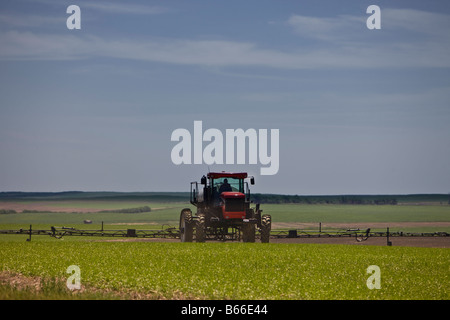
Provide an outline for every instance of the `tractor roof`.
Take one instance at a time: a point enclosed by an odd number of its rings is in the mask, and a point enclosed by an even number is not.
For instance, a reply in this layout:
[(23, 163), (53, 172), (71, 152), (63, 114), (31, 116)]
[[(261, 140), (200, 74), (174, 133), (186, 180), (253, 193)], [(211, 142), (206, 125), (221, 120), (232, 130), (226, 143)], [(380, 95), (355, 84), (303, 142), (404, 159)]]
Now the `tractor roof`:
[(212, 172), (208, 173), (208, 178), (210, 178), (214, 179), (227, 177), (239, 179), (244, 179), (248, 176), (246, 172), (236, 173), (218, 172)]

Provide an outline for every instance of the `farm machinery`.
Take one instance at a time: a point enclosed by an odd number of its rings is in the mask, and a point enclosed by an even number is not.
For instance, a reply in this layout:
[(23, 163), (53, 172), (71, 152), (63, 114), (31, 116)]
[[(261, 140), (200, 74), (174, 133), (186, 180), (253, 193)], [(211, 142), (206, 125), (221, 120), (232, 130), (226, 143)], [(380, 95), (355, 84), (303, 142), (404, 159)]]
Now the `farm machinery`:
[(190, 203), (196, 207), (196, 211), (195, 216), (190, 209), (186, 208), (181, 211), (179, 224), (180, 238), (182, 242), (191, 242), (195, 239), (196, 242), (204, 242), (207, 240), (243, 240), (243, 242), (255, 242), (256, 236), (256, 231), (259, 231), (260, 239), (262, 243), (269, 243), (271, 228), (271, 216), (266, 214), (262, 215), (259, 204), (256, 204), (254, 208), (251, 208), (250, 190), (248, 184), (254, 185), (254, 178), (245, 173), (211, 172), (201, 178), (200, 184), (197, 182), (191, 182), (190, 191)]

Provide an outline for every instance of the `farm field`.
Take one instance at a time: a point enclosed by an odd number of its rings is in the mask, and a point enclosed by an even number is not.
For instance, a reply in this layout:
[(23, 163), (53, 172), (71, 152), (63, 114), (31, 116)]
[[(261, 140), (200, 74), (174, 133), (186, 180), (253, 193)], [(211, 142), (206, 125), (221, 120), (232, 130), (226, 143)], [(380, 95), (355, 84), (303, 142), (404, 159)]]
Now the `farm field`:
[[(390, 225), (396, 230), (403, 226), (404, 231), (431, 231), (450, 232), (450, 205), (431, 204), (427, 205), (406, 204), (400, 205), (372, 205), (306, 204), (262, 204), (263, 212), (272, 215), (275, 228), (287, 229), (292, 227), (297, 228), (317, 228), (319, 223), (332, 228), (342, 228), (348, 226), (377, 227), (384, 228)], [(84, 220), (91, 220), (98, 227), (102, 221), (109, 226), (114, 225), (160, 225), (167, 224), (177, 226), (181, 209), (186, 207), (195, 208), (187, 202), (161, 202), (118, 200), (85, 200), (65, 200), (49, 201), (41, 200), (29, 201), (0, 201), (0, 210), (13, 209), (18, 213), (12, 214), (0, 214), (0, 225), (25, 226), (32, 224), (47, 225), (82, 225)], [(102, 212), (147, 206), (151, 208), (151, 212), (128, 213), (110, 212)], [(83, 228), (90, 228), (88, 224)], [(39, 212), (28, 212), (33, 210)]]
[[(41, 241), (31, 242), (3, 241), (0, 256), (0, 270), (52, 283), (57, 279), (67, 279), (66, 268), (71, 265), (79, 266), (81, 273), (81, 284), (87, 288), (84, 294), (95, 292), (113, 293), (117, 296), (131, 294), (149, 299), (348, 299), (449, 299), (449, 273), (450, 249), (424, 248), (329, 245), (250, 244), (236, 243), (204, 243), (110, 242), (87, 241), (83, 242)], [(367, 267), (377, 265), (381, 272), (381, 288), (370, 290), (367, 286)], [(3, 287), (0, 291), (0, 299), (2, 294), (9, 291)], [(70, 296), (66, 291), (63, 298)]]
[[(34, 236), (31, 242), (26, 241), (27, 235), (0, 235), (0, 299), (261, 299), (358, 299), (395, 299), (446, 300), (450, 298), (450, 248), (390, 247), (383, 244), (357, 246), (325, 243), (258, 243), (181, 243), (177, 240), (161, 241), (154, 239), (122, 239), (90, 237), (64, 237), (60, 240), (46, 236)], [(87, 199), (52, 200), (0, 200), (0, 209), (14, 209), (18, 213), (0, 214), (0, 229), (27, 229), (31, 223), (34, 229), (48, 229), (52, 226), (67, 226), (83, 229), (99, 229), (103, 221), (106, 229), (157, 229), (167, 224), (178, 227), (180, 209), (191, 206), (186, 202), (162, 201)], [(315, 230), (321, 221), (323, 228), (369, 227), (382, 229), (389, 225), (392, 231), (450, 232), (450, 206), (438, 204), (417, 205), (405, 203), (401, 205), (262, 204), (263, 211), (272, 215), (275, 228), (286, 229), (293, 228)], [(65, 270), (71, 265), (80, 266), (82, 290), (71, 292), (64, 286), (68, 275)], [(372, 265), (379, 266), (381, 273), (381, 289), (370, 290), (365, 283), (370, 275), (365, 270)], [(150, 206), (151, 212), (123, 213), (110, 211)], [(92, 224), (83, 224), (83, 220), (92, 220)]]

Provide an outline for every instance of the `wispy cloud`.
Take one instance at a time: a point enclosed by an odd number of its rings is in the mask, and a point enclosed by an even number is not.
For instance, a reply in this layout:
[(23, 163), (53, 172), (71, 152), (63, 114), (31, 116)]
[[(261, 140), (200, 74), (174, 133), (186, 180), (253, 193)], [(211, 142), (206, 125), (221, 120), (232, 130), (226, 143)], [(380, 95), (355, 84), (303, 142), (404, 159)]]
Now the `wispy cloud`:
[(141, 39), (137, 40), (121, 39), (108, 40), (97, 36), (87, 36), (40, 34), (29, 32), (10, 31), (0, 33), (0, 41), (3, 45), (0, 49), (0, 60), (63, 60), (108, 57), (144, 61), (149, 61), (176, 64), (216, 67), (238, 66), (255, 67), (264, 67), (288, 69), (329, 68), (366, 68), (389, 67), (450, 67), (450, 52), (447, 44), (434, 43), (427, 46), (421, 47), (405, 43), (398, 43), (387, 46), (365, 45), (343, 46), (332, 48), (326, 48), (306, 49), (288, 52), (272, 49), (263, 48), (254, 43), (246, 42), (215, 40), (154, 39)]
[[(450, 40), (450, 36), (448, 32), (450, 28), (450, 16), (446, 14), (410, 9), (400, 9), (382, 8), (381, 19), (382, 31), (369, 31), (366, 27), (366, 20), (368, 16), (360, 16), (342, 15), (335, 17), (315, 17), (299, 15), (293, 15), (285, 22), (298, 35), (307, 38), (337, 42), (344, 40), (347, 42), (351, 41), (355, 42), (365, 40), (366, 42), (373, 41), (373, 37), (368, 37), (368, 32), (377, 32), (383, 34), (383, 32), (393, 32), (397, 35), (402, 32), (402, 36), (408, 36), (408, 41), (423, 40), (422, 36), (426, 36), (433, 40)], [(402, 42), (406, 40), (398, 37), (394, 40)], [(380, 38), (385, 41), (387, 37)]]
[(335, 17), (329, 17), (325, 18), (321, 17), (316, 17), (297, 15), (292, 15), (285, 23), (292, 28), (295, 33), (303, 37), (336, 42), (336, 41), (340, 41), (344, 38), (354, 37), (356, 33), (366, 28), (364, 17), (359, 17), (346, 15)]
[[(450, 67), (450, 44), (449, 37), (445, 31), (450, 27), (450, 16), (411, 10), (385, 10), (383, 12), (383, 28), (396, 30), (400, 29), (408, 31), (407, 39), (395, 37), (396, 41), (392, 41), (392, 34), (384, 31), (368, 31), (360, 17), (347, 16), (336, 18), (325, 18), (293, 16), (286, 22), (299, 34), (318, 39), (326, 44), (303, 46), (299, 45), (298, 49), (282, 50), (272, 47), (264, 47), (256, 43), (243, 41), (180, 39), (145, 37), (129, 39), (123, 38), (108, 38), (81, 33), (67, 35), (17, 31), (17, 30), (0, 32), (0, 60), (63, 60), (105, 57), (154, 62), (211, 67), (258, 67), (288, 69), (327, 68), (372, 68), (413, 67)], [(413, 26), (406, 22), (424, 16), (420, 24)], [(355, 35), (354, 28), (364, 32), (365, 37)], [(424, 36), (420, 39), (412, 40), (419, 32)], [(374, 32), (379, 32), (376, 37), (369, 37), (368, 32), (375, 36)]]
[(49, 25), (64, 25), (65, 21), (66, 21), (66, 17), (62, 15), (57, 17), (53, 16), (37, 15), (31, 14), (25, 15), (0, 13), (0, 25), (6, 26), (10, 28), (18, 28), (41, 27)]
[(385, 9), (381, 12), (383, 16), (382, 20), (385, 27), (392, 30), (398, 28), (409, 31), (417, 35), (421, 34), (433, 37), (434, 38), (439, 37), (445, 37), (449, 40), (450, 36), (448, 31), (450, 28), (450, 16), (447, 14), (433, 12), (429, 12), (411, 9)]
[(157, 6), (140, 5), (129, 3), (119, 3), (110, 1), (106, 2), (94, 1), (96, 2), (89, 1), (87, 2), (80, 2), (80, 7), (90, 9), (101, 11), (109, 13), (120, 14), (133, 14), (146, 15), (161, 14), (169, 11), (167, 7)]
[(82, 9), (90, 9), (104, 12), (108, 13), (121, 14), (132, 14), (144, 15), (163, 14), (171, 10), (167, 7), (159, 5), (136, 4), (129, 1), (119, 0), (114, 1), (112, 0), (78, 1), (68, 2), (65, 4), (61, 4), (62, 0), (26, 0), (28, 1), (36, 3), (36, 2), (46, 6), (55, 6), (60, 7), (65, 5), (66, 7), (70, 4), (78, 5)]

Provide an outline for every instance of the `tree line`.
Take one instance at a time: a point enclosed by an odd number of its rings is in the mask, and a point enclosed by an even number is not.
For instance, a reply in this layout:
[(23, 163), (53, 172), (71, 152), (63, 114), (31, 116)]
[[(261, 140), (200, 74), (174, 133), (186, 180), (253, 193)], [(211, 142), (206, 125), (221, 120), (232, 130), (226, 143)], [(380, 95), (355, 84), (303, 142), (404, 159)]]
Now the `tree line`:
[(379, 196), (377, 195), (360, 195), (314, 196), (286, 195), (270, 194), (252, 194), (252, 200), (256, 203), (279, 204), (286, 204), (290, 203), (295, 204), (343, 204), (366, 205), (396, 205), (398, 202), (396, 196), (384, 195)]
[(105, 210), (99, 212), (103, 213), (136, 213), (151, 212), (151, 208), (148, 206), (143, 206), (141, 207), (129, 208), (110, 210)]

